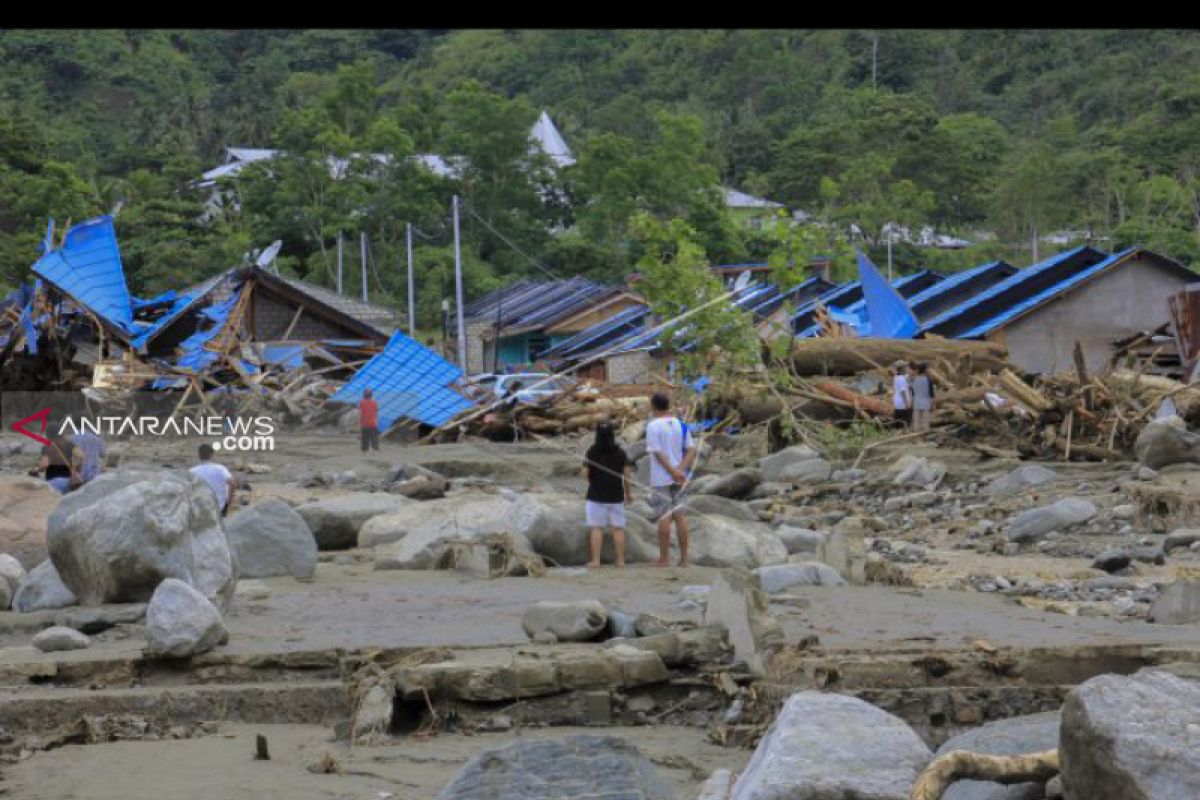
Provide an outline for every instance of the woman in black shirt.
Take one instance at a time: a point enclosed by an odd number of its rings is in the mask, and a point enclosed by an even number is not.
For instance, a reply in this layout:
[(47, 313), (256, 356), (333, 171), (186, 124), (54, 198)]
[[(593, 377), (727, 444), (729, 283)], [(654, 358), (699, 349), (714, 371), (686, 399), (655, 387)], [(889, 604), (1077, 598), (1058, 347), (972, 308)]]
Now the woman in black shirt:
[(602, 422), (597, 426), (595, 442), (587, 453), (585, 462), (588, 480), (586, 500), (586, 517), (590, 532), (590, 567), (599, 567), (604, 527), (609, 527), (613, 537), (617, 566), (624, 567), (625, 543), (625, 506), (631, 502), (632, 496), (630, 485), (632, 466), (626, 454), (616, 441), (615, 429), (610, 422)]

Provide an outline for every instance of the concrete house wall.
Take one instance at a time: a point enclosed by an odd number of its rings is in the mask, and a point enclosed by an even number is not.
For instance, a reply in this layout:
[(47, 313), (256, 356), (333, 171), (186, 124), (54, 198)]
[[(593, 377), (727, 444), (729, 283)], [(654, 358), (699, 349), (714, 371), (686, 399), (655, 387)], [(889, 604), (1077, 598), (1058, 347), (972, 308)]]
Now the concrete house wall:
[(1081, 343), (1088, 371), (1094, 373), (1107, 367), (1111, 354), (1112, 341), (1157, 327), (1169, 320), (1168, 298), (1189, 282), (1183, 275), (1160, 266), (1152, 257), (1128, 259), (1104, 274), (1076, 288), (1068, 294), (1044, 305), (990, 334), (986, 338), (1007, 344), (1010, 360), (1030, 373), (1056, 373), (1074, 368), (1073, 350), (1076, 339)]

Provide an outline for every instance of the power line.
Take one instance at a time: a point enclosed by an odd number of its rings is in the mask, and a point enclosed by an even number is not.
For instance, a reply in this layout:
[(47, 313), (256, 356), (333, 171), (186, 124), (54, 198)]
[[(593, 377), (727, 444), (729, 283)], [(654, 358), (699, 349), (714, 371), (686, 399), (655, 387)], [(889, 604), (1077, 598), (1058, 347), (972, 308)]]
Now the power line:
[(546, 267), (511, 241), (475, 212), (471, 204), (464, 202), (460, 199), (460, 205), (465, 207), (470, 214), (490, 231), (498, 237), (517, 253), (521, 255), (545, 274), (555, 280), (565, 280)]

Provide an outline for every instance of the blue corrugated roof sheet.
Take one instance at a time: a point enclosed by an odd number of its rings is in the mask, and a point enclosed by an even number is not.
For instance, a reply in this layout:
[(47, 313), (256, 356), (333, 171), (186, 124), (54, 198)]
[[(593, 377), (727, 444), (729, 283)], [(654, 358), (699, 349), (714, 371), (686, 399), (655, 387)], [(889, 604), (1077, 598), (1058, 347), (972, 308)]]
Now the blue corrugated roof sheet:
[(922, 304), (960, 285), (1004, 264), (1002, 261), (991, 261), (961, 272), (952, 274), (941, 281), (923, 290), (909, 299), (909, 304), (915, 311)]
[(360, 400), (364, 389), (370, 388), (379, 406), (379, 429), (386, 430), (405, 417), (432, 426), (442, 425), (473, 405), (447, 386), (462, 374), (457, 367), (401, 332), (396, 331), (383, 350), (369, 361), (332, 397), (331, 401), (355, 404)]
[(189, 369), (195, 372), (202, 371), (218, 359), (218, 353), (205, 349), (206, 344), (221, 330), (230, 313), (240, 297), (242, 288), (240, 287), (225, 300), (207, 307), (199, 315), (213, 324), (201, 329), (180, 343), (179, 347), (182, 352), (176, 362), (176, 366)]
[[(1073, 259), (1090, 255), (1097, 261), (1105, 259), (1107, 255), (1086, 246), (1082, 246), (1055, 255), (1036, 264), (1021, 270), (986, 290), (924, 323), (921, 328), (921, 332), (939, 332), (936, 329), (969, 313), (979, 313), (979, 306), (991, 300), (999, 298), (1005, 293), (1015, 290), (1019, 292), (1019, 287), (1031, 279), (1035, 279)], [(1024, 303), (1028, 298), (1023, 297), (1016, 303)], [(985, 322), (981, 320), (975, 327)], [(950, 334), (958, 337), (963, 334)]]
[(133, 321), (131, 300), (124, 274), (111, 216), (102, 216), (73, 226), (67, 233), (62, 248), (45, 253), (34, 265), (34, 272), (85, 307), (98, 317), (125, 332), (129, 332)]
[(974, 338), (983, 336), (1032, 308), (1037, 306), (1056, 295), (1086, 280), (1092, 276), (1106, 269), (1135, 252), (1137, 248), (1130, 248), (1113, 255), (1083, 270), (1072, 275), (1050, 287), (1029, 297), (970, 329), (959, 334), (957, 338)]

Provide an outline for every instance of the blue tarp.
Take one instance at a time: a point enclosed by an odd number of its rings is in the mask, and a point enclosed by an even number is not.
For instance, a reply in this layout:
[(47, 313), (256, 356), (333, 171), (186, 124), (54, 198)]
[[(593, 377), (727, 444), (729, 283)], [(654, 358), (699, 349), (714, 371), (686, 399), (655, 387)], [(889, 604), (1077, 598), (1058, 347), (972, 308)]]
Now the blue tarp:
[(887, 282), (870, 261), (862, 252), (857, 252), (857, 260), (866, 308), (866, 322), (860, 329), (860, 334), (876, 338), (909, 339), (914, 337), (919, 327), (917, 319), (902, 296)]
[(296, 369), (303, 365), (305, 345), (301, 344), (276, 344), (263, 346), (261, 356), (262, 360), (267, 363), (281, 365), (288, 369)]
[(124, 332), (131, 332), (133, 319), (131, 298), (126, 283), (111, 216), (102, 216), (74, 226), (68, 231), (62, 248), (48, 252), (35, 263), (33, 269), (35, 273), (78, 302), (98, 317)]
[(383, 350), (366, 363), (330, 400), (357, 405), (365, 388), (371, 389), (379, 407), (379, 429), (384, 432), (405, 417), (432, 426), (443, 425), (459, 413), (472, 407), (471, 403), (447, 387), (462, 374), (458, 368), (418, 342), (397, 330)]
[(200, 372), (218, 359), (218, 353), (204, 349), (206, 344), (221, 330), (230, 313), (240, 297), (242, 289), (240, 287), (226, 299), (203, 310), (199, 316), (212, 323), (206, 328), (199, 330), (178, 345), (183, 354), (176, 360), (176, 366), (189, 369), (195, 372)]

